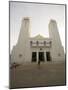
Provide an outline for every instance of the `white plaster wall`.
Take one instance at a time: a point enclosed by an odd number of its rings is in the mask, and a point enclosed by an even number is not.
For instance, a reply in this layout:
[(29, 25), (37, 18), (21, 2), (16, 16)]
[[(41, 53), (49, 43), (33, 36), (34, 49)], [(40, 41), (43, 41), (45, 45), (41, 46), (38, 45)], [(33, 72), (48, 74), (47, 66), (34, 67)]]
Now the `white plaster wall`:
[[(30, 35), (29, 37), (30, 34), (29, 33), (30, 27), (29, 29), (30, 22), (29, 18), (24, 18), (22, 21), (20, 32), (18, 40), (17, 45), (13, 48), (11, 56), (11, 62), (24, 63), (25, 63), (25, 62), (30, 60), (30, 53), (31, 55), (30, 50), (30, 44), (29, 39)], [(19, 57), (20, 53), (22, 55), (23, 56)]]
[[(64, 61), (64, 51), (61, 43), (60, 36), (59, 36), (57, 24), (55, 20), (51, 20), (49, 24), (49, 35), (52, 40), (52, 45), (51, 52), (52, 60), (55, 61)], [(60, 52), (60, 56), (58, 55)]]

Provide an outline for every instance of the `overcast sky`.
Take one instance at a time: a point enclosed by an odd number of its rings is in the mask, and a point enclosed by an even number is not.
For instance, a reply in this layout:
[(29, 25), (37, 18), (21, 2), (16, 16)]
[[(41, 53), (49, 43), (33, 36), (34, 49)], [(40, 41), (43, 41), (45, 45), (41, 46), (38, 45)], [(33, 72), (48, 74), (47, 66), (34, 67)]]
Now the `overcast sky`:
[(11, 41), (10, 46), (10, 51), (11, 51), (13, 47), (17, 42), (20, 30), (22, 18), (26, 17), (30, 17), (31, 19), (31, 37), (36, 36), (38, 34), (40, 34), (44, 36), (45, 37), (49, 37), (48, 25), (50, 20), (51, 19), (52, 19), (56, 20), (58, 27), (58, 29), (60, 36), (61, 41), (64, 48), (65, 48), (65, 6), (63, 5), (59, 5), (45, 4), (29, 3), (12, 2), (11, 2), (10, 5), (10, 43)]

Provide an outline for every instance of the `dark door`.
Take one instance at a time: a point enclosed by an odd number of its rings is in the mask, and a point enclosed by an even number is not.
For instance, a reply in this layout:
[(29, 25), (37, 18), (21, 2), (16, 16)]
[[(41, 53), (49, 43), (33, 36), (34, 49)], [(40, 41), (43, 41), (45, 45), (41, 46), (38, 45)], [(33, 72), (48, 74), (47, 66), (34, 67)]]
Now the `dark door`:
[(36, 52), (32, 52), (32, 62), (36, 62), (37, 60), (37, 53)]
[(40, 61), (44, 61), (44, 52), (39, 52), (39, 59)]
[(47, 61), (51, 61), (50, 52), (46, 52), (46, 57)]

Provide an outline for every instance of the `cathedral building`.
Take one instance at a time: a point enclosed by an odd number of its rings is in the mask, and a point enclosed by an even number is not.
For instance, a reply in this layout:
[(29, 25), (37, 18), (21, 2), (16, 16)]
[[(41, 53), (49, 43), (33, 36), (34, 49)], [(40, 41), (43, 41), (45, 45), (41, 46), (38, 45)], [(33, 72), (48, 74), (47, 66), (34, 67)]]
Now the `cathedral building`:
[(34, 37), (30, 37), (30, 18), (28, 17), (26, 17), (22, 20), (21, 27), (19, 35), (17, 44), (13, 47), (11, 54), (11, 61), (9, 62), (14, 63), (14, 62), (17, 63), (38, 63), (39, 59), (41, 63), (42, 62), (44, 63), (49, 62), (60, 62), (65, 60), (64, 50), (61, 42), (60, 37), (58, 30), (57, 23), (55, 20), (50, 20), (49, 23), (48, 27), (49, 31), (49, 38), (46, 38), (41, 35), (40, 34)]

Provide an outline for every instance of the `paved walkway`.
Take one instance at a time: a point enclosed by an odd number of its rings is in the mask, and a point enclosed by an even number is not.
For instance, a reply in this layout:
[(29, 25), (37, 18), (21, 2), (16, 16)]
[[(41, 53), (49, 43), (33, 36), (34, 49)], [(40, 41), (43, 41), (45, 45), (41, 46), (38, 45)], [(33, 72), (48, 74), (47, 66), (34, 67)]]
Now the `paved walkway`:
[(44, 63), (46, 64), (42, 64), (39, 66), (36, 64), (31, 64), (21, 65), (15, 68), (10, 69), (10, 85), (11, 83), (10, 88), (18, 88), (23, 87), (21, 88), (28, 87), (33, 87), (44, 86), (48, 86), (61, 85), (65, 85), (65, 64), (63, 63)]

